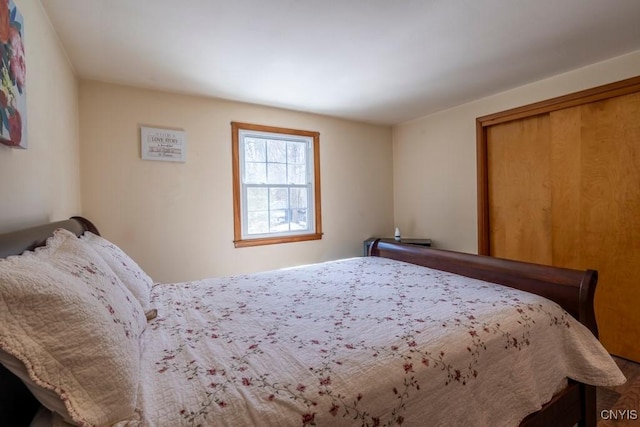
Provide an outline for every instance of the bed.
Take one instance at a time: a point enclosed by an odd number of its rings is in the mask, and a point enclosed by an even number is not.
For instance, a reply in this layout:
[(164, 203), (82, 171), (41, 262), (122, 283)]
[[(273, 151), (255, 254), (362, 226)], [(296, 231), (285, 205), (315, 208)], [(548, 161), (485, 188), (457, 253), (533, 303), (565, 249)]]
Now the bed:
[[(78, 217), (0, 236), (0, 301), (4, 303), (0, 330), (0, 418), (2, 425), (29, 425), (34, 418), (55, 425), (276, 425), (449, 425), (596, 426), (595, 385), (619, 385), (626, 380), (598, 341), (593, 303), (598, 273), (592, 270), (578, 271), (395, 243), (373, 242), (368, 256), (254, 274), (172, 284), (156, 284), (116, 247), (100, 237), (97, 228), (87, 219)], [(45, 288), (37, 295), (15, 299), (11, 288), (33, 280), (30, 275), (53, 255), (56, 265), (45, 271), (54, 287), (78, 286), (74, 294), (61, 297)], [(95, 330), (75, 332), (69, 321), (90, 319)], [(77, 297), (96, 306), (68, 308), (54, 306)], [(20, 310), (50, 310), (57, 307), (51, 315), (25, 316)], [(31, 330), (35, 336), (45, 330), (44, 344), (28, 336)], [(38, 366), (48, 351), (57, 356)], [(115, 328), (119, 336), (101, 332), (103, 328)], [(64, 330), (51, 326), (64, 317)]]

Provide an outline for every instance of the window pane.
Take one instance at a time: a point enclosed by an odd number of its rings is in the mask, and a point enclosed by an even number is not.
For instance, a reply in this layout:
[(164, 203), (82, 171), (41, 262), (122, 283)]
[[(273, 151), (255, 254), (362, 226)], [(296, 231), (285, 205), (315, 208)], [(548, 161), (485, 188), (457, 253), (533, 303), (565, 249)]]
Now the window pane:
[(287, 142), (280, 140), (267, 140), (267, 158), (269, 163), (286, 163), (287, 159)]
[(287, 173), (287, 169), (286, 164), (267, 163), (267, 177), (268, 175), (267, 183), (272, 184), (287, 184), (287, 179), (286, 175)]
[(250, 162), (266, 162), (266, 157), (265, 140), (247, 137), (244, 139), (245, 155), (245, 161)]
[(307, 219), (308, 205), (308, 192), (306, 188), (292, 188), (290, 191), (290, 204), (291, 208), (290, 221), (290, 226), (291, 230), (305, 230), (309, 227)]
[(264, 211), (268, 211), (268, 192), (266, 188), (247, 188), (247, 212)]
[(267, 182), (266, 176), (267, 174), (266, 163), (247, 162), (245, 165), (245, 183), (252, 184), (263, 184)]
[(290, 226), (291, 230), (304, 230), (308, 229), (307, 215), (308, 209), (291, 209), (291, 219)]
[(269, 233), (269, 216), (267, 211), (257, 211), (255, 212), (249, 212), (247, 216), (248, 216), (248, 220), (247, 231), (248, 234), (254, 234)]
[(288, 163), (293, 164), (306, 164), (306, 152), (307, 144), (305, 143), (293, 142), (289, 142), (287, 146), (287, 159)]
[(290, 199), (290, 204), (291, 208), (307, 208), (307, 188), (292, 188), (290, 191), (291, 196)]
[(276, 232), (289, 231), (289, 225), (287, 221), (288, 220), (287, 215), (287, 209), (280, 209), (271, 211), (270, 220), (270, 225), (269, 232)]
[(269, 191), (269, 209), (273, 211), (277, 209), (287, 209), (289, 204), (288, 195), (288, 188), (270, 188)]
[(288, 172), (289, 184), (302, 185), (307, 184), (306, 165), (287, 165)]

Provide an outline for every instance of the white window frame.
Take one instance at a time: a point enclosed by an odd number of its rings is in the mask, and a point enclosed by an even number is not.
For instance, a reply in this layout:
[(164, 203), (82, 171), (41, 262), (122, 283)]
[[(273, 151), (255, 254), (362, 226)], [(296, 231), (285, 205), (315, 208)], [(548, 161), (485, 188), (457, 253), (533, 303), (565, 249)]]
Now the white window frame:
[[(314, 132), (242, 123), (232, 122), (233, 183), (234, 201), (234, 243), (236, 247), (241, 247), (322, 239), (321, 225), (320, 200), (319, 139), (319, 132)], [(245, 179), (246, 162), (244, 145), (247, 138), (290, 141), (298, 143), (302, 142), (306, 144), (306, 167), (307, 175), (305, 184), (284, 183), (247, 183)], [(249, 188), (266, 188), (271, 189), (279, 187), (288, 189), (295, 188), (306, 189), (307, 197), (307, 228), (303, 230), (272, 231), (261, 233), (249, 233), (249, 217), (247, 207), (247, 194)], [(270, 164), (267, 158), (265, 164)], [(271, 216), (270, 205), (268, 211)]]

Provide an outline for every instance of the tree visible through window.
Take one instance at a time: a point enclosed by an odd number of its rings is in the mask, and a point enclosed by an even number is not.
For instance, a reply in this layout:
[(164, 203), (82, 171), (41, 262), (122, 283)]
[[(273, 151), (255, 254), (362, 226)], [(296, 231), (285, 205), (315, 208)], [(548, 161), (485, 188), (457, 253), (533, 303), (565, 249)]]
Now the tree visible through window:
[(319, 132), (313, 132), (232, 122), (232, 141), (234, 185), (234, 242), (237, 247), (279, 243), (317, 239), (321, 237), (319, 150)]

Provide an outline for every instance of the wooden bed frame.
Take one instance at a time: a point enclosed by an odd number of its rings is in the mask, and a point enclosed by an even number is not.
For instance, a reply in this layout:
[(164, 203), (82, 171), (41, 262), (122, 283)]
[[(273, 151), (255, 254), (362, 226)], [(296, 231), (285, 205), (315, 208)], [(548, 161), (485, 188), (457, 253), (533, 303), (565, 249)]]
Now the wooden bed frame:
[[(580, 271), (475, 255), (376, 240), (369, 248), (369, 255), (394, 259), (483, 280), (538, 294), (556, 302), (598, 336), (593, 303), (598, 272), (592, 270)], [(520, 426), (571, 426), (575, 425), (596, 427), (596, 387), (569, 380), (568, 385), (540, 410), (524, 419)], [(28, 426), (40, 405), (20, 380), (0, 365), (0, 423), (13, 426)], [(0, 258), (19, 254), (43, 244), (56, 228), (65, 228), (79, 236), (86, 231), (98, 234), (97, 228), (88, 220), (81, 217), (74, 217), (68, 220), (56, 222), (16, 232), (0, 235)]]

